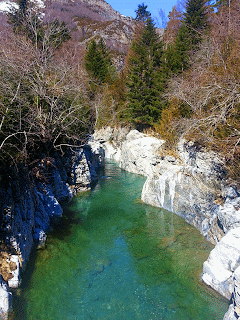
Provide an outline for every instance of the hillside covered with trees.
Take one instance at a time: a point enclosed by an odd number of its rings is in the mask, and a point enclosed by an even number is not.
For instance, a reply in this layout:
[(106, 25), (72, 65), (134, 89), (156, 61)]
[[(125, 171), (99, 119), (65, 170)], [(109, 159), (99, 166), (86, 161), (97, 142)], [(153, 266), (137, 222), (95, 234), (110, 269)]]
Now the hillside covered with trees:
[[(96, 35), (84, 40), (84, 47), (79, 45), (79, 40), (76, 36), (76, 31), (66, 19), (47, 20), (42, 19), (41, 11), (28, 0), (18, 0), (19, 9), (12, 9), (7, 18), (7, 26), (0, 34), (1, 49), (0, 60), (1, 83), (0, 88), (0, 157), (2, 162), (27, 163), (38, 155), (49, 155), (52, 150), (64, 151), (67, 147), (81, 145), (96, 126), (115, 125), (126, 125), (143, 130), (149, 130), (167, 140), (171, 146), (182, 136), (195, 141), (207, 147), (214, 148), (223, 153), (232, 170), (239, 161), (240, 130), (239, 125), (239, 71), (240, 65), (239, 56), (240, 34), (239, 21), (240, 5), (237, 0), (208, 2), (204, 0), (187, 0), (183, 12), (175, 6), (169, 14), (164, 36), (160, 36), (146, 5), (140, 4), (136, 10), (133, 39), (128, 51), (122, 52), (124, 59), (124, 68), (116, 67), (116, 46), (109, 45), (105, 36)], [(87, 27), (87, 20), (83, 19), (86, 24), (81, 29), (83, 33)]]
[[(230, 176), (236, 178), (238, 174), (239, 160), (239, 144), (240, 140), (239, 121), (239, 22), (240, 5), (237, 0), (209, 2), (202, 0), (187, 0), (184, 11), (178, 11), (176, 5), (169, 14), (169, 19), (163, 37), (159, 37), (150, 13), (144, 4), (138, 6), (136, 13), (136, 20), (135, 35), (125, 61), (125, 67), (118, 79), (122, 85), (109, 85), (108, 91), (116, 105), (110, 119), (101, 120), (105, 124), (110, 122), (124, 124), (128, 123), (141, 130), (152, 130), (152, 133), (166, 139), (172, 148), (181, 136), (192, 140), (201, 145), (218, 151), (223, 155), (229, 170)], [(101, 108), (108, 108), (105, 103)], [(121, 95), (118, 90), (122, 90)]]

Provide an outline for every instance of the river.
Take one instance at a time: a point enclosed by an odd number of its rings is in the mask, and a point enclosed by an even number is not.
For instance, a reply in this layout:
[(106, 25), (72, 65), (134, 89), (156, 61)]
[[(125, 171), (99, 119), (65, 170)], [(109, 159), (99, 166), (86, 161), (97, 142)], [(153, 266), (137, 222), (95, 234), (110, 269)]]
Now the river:
[(13, 319), (24, 320), (149, 320), (155, 319), (178, 320), (221, 320), (228, 307), (227, 301), (200, 281), (202, 266), (213, 247), (196, 229), (189, 225), (180, 217), (168, 211), (146, 205), (140, 201), (142, 186), (146, 178), (122, 171), (115, 163), (107, 163), (105, 171), (94, 189), (90, 192), (76, 196), (64, 210), (64, 216), (48, 237), (45, 249), (33, 253), (24, 274), (21, 286), (15, 293), (13, 308), (14, 312)]

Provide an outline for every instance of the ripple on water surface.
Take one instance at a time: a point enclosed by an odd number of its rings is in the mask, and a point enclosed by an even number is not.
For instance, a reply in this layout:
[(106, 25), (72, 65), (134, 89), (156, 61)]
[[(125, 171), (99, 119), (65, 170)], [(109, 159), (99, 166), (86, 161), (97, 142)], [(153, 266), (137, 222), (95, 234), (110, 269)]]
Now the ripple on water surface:
[(108, 163), (104, 173), (98, 184), (92, 192), (77, 196), (65, 210), (65, 215), (48, 238), (46, 248), (33, 255), (24, 276), (22, 285), (14, 300), (14, 319), (38, 320), (108, 320), (149, 320), (153, 319), (182, 320), (221, 320), (227, 309), (227, 301), (200, 281), (202, 266), (213, 246), (207, 242), (197, 230), (173, 213), (141, 203), (140, 199), (141, 191), (145, 178), (122, 171), (113, 163)]

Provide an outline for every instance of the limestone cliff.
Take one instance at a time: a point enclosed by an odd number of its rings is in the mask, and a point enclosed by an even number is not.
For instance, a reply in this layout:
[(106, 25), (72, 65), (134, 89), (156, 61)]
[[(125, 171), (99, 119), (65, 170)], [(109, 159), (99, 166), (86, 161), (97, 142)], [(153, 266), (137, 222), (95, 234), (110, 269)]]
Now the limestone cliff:
[(57, 155), (53, 157), (44, 157), (40, 160), (37, 160), (27, 167), (23, 166), (17, 168), (13, 167), (6, 168), (6, 172), (2, 173), (0, 181), (1, 239), (0, 247), (1, 251), (0, 256), (0, 319), (6, 319), (10, 304), (11, 298), (11, 294), (8, 288), (18, 288), (20, 281), (20, 272), (25, 266), (29, 258), (29, 254), (34, 246), (43, 246), (46, 240), (47, 234), (51, 227), (52, 222), (62, 216), (63, 211), (61, 205), (62, 202), (70, 200), (77, 191), (82, 191), (90, 189), (92, 182), (97, 179), (97, 173), (104, 162), (104, 151), (100, 144), (89, 141), (84, 147), (77, 150), (73, 153), (66, 154), (63, 158)]

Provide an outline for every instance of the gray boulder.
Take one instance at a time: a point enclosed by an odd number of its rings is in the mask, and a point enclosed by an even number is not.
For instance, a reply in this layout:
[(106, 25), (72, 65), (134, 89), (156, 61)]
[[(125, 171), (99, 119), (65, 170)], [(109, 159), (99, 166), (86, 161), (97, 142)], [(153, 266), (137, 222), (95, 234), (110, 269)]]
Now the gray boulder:
[(8, 287), (6, 283), (3, 279), (1, 275), (0, 276), (0, 320), (8, 320), (8, 314), (10, 310), (12, 294), (8, 291)]

